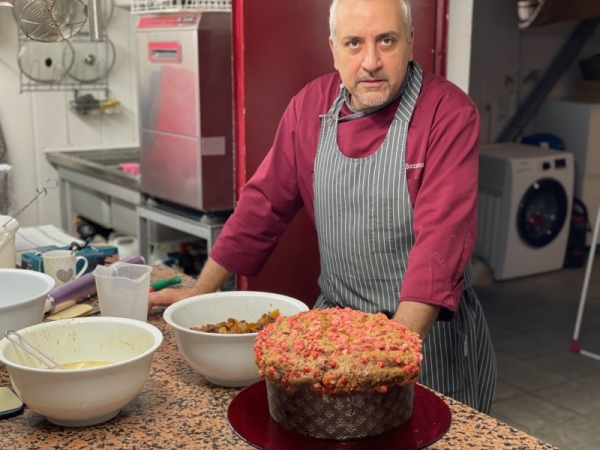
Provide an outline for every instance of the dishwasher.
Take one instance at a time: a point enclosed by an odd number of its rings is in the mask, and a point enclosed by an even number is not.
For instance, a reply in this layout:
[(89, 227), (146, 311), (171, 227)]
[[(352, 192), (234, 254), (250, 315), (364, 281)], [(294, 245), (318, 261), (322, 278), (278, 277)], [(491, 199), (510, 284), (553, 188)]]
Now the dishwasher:
[(180, 207), (203, 213), (233, 210), (234, 199), (233, 124), (231, 41), (231, 13), (227, 11), (208, 11), (200, 13), (178, 13), (142, 16), (137, 20), (136, 36), (138, 60), (141, 164), (140, 169), (140, 189), (143, 196), (171, 207)]

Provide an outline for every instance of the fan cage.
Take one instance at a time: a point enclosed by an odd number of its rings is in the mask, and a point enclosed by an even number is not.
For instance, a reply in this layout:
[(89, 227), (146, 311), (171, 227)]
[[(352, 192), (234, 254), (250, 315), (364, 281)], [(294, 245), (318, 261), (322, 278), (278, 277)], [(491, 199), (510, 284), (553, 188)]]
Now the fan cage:
[(131, 14), (145, 14), (168, 13), (208, 11), (231, 11), (231, 0), (131, 0)]
[[(30, 92), (53, 92), (62, 91), (66, 92), (70, 91), (85, 92), (99, 92), (106, 93), (102, 96), (107, 96), (109, 91), (109, 75), (108, 73), (92, 82), (82, 82), (70, 77), (66, 72), (60, 80), (52, 82), (43, 82), (34, 80), (30, 78), (19, 69), (19, 81), (21, 93)], [(17, 17), (14, 18), (17, 20), (18, 46), (17, 54), (20, 54), (21, 48), (25, 43), (31, 41), (20, 28)], [(88, 42), (90, 38), (88, 33), (78, 33), (67, 39), (72, 42), (83, 41)], [(111, 13), (108, 19), (109, 23), (114, 9), (114, 2), (112, 2)], [(43, 45), (58, 45), (61, 43), (47, 43)], [(103, 34), (108, 37), (106, 28)], [(86, 5), (88, 0), (82, 0)]]

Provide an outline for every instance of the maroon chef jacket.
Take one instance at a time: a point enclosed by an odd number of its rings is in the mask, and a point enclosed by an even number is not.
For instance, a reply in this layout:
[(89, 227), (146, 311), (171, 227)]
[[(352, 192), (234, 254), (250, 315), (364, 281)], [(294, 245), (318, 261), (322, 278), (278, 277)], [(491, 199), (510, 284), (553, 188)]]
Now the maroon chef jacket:
[[(451, 314), (444, 314), (448, 319), (456, 313), (464, 282), (462, 274), (471, 256), (476, 240), (479, 117), (477, 109), (466, 94), (444, 78), (424, 72), (422, 87), (409, 127), (405, 157), (408, 189), (414, 212), (414, 245), (409, 254), (408, 265), (400, 292), (400, 300), (417, 301), (445, 308)], [(254, 175), (245, 186), (233, 214), (225, 225), (210, 254), (211, 258), (232, 272), (246, 276), (256, 276), (277, 244), (279, 237), (303, 205), (314, 222), (313, 174), (320, 129), (320, 115), (326, 114), (339, 92), (341, 80), (337, 73), (321, 77), (307, 85), (292, 99), (281, 120), (271, 149)], [(362, 158), (374, 153), (384, 141), (400, 99), (375, 113), (355, 120), (338, 123), (338, 146), (344, 155), (351, 158)], [(349, 108), (344, 106), (341, 116), (351, 114)]]

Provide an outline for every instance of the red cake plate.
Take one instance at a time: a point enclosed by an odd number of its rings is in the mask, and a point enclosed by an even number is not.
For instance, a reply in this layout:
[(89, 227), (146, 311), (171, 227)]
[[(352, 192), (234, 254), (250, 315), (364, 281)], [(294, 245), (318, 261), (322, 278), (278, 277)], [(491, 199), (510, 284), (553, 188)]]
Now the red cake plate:
[(451, 423), (451, 413), (447, 404), (431, 391), (419, 385), (415, 385), (414, 392), (413, 412), (411, 418), (402, 425), (376, 436), (356, 439), (336, 440), (313, 438), (283, 428), (273, 420), (269, 413), (266, 386), (266, 382), (262, 380), (243, 389), (230, 403), (227, 414), (230, 425), (239, 436), (251, 445), (264, 450), (304, 450), (308, 449), (321, 450), (370, 450), (374, 449), (405, 450), (421, 449), (440, 439), (447, 431)]

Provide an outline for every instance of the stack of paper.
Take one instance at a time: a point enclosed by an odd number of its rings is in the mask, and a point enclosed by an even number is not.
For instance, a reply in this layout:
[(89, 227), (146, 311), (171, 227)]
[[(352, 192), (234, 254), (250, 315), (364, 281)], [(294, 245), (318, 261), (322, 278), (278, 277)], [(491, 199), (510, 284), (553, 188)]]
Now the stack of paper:
[(34, 251), (38, 251), (45, 248), (61, 246), (69, 246), (73, 241), (83, 245), (84, 241), (78, 238), (71, 236), (61, 229), (51, 224), (34, 227), (26, 227), (17, 229), (15, 245), (16, 256), (16, 262), (20, 265), (22, 253)]

